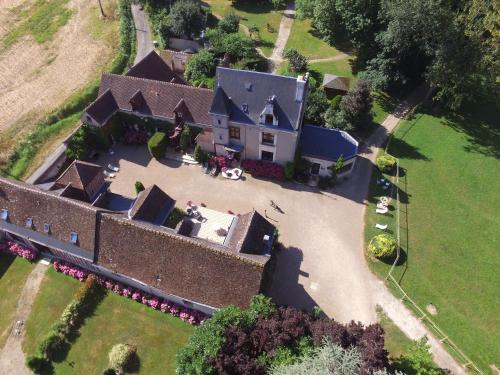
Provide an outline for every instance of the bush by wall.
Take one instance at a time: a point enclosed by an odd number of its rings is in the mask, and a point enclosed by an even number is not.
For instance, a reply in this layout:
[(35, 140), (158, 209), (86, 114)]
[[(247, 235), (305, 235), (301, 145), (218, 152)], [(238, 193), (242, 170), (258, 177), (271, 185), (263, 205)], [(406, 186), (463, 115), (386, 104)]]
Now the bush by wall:
[(283, 180), (284, 174), (283, 167), (277, 163), (261, 161), (262, 160), (244, 160), (241, 164), (244, 170), (249, 173), (254, 177), (263, 177), (275, 179), (279, 180)]
[(378, 258), (388, 257), (393, 255), (397, 248), (397, 240), (392, 235), (388, 234), (381, 234), (372, 238), (370, 242), (368, 247), (369, 253)]
[(383, 154), (383, 155), (378, 156), (376, 160), (376, 164), (380, 171), (384, 173), (389, 173), (393, 170), (396, 165), (397, 161), (395, 160), (397, 159), (392, 156), (387, 154)]
[(284, 179), (289, 181), (293, 179), (295, 172), (295, 166), (293, 162), (288, 162), (285, 164), (284, 171)]
[(149, 139), (148, 144), (148, 148), (152, 156), (157, 159), (164, 157), (166, 151), (167, 139), (166, 134), (162, 132), (157, 132)]
[(26, 247), (19, 244), (13, 241), (7, 240), (0, 244), (0, 251), (11, 253), (11, 254), (22, 257), (26, 259), (31, 262), (35, 261), (38, 258), (39, 254), (38, 250)]
[(145, 188), (142, 182), (138, 181), (136, 181), (134, 185), (137, 196), (140, 192), (145, 190)]

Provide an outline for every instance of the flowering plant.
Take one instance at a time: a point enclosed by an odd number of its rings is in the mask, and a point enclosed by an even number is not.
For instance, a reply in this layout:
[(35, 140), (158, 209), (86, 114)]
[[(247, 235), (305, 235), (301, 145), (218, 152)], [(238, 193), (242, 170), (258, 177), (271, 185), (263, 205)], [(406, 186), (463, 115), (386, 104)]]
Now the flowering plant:
[(244, 160), (241, 164), (244, 170), (249, 173), (254, 177), (264, 177), (282, 180), (284, 179), (284, 174), (282, 166), (276, 163), (269, 162), (257, 160)]
[(21, 245), (13, 241), (8, 240), (0, 244), (0, 251), (8, 252), (14, 255), (22, 257), (26, 259), (31, 262), (37, 259), (39, 254), (38, 250)]

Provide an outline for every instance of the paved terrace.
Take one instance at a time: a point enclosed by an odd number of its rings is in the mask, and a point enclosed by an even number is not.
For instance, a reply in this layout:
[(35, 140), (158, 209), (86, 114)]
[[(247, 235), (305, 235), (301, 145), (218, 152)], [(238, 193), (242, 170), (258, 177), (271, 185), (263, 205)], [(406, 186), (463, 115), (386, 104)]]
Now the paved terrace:
[[(146, 147), (116, 145), (114, 155), (102, 154), (97, 162), (106, 167), (109, 163), (121, 167), (110, 185), (111, 192), (131, 198), (135, 196), (134, 183), (139, 179), (146, 187), (155, 183), (177, 201), (177, 207), (184, 208), (189, 200), (197, 204), (205, 203), (208, 208), (223, 212), (245, 213), (255, 208), (280, 229), (280, 239), (286, 248), (280, 255), (271, 294), (277, 302), (308, 309), (318, 304), (328, 315), (345, 322), (355, 319), (368, 323), (376, 320), (375, 305), (370, 292), (370, 286), (375, 280), (366, 267), (362, 254), (357, 253), (362, 247), (359, 225), (361, 212), (360, 203), (338, 195), (319, 192), (315, 189), (291, 183), (282, 185), (274, 182), (256, 179), (244, 174), (245, 180), (232, 181), (219, 177), (215, 178), (203, 174), (200, 167), (184, 165), (174, 161), (152, 159)], [(270, 206), (271, 199), (284, 211), (280, 214)], [(344, 183), (346, 190), (351, 183)]]

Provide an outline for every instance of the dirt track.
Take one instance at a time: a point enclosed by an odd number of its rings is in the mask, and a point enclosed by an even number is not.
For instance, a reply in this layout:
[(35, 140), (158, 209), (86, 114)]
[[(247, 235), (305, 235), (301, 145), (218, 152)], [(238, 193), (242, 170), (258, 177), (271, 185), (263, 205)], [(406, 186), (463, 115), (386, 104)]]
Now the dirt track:
[[(33, 119), (40, 117), (58, 106), (66, 99), (91, 80), (96, 78), (104, 65), (110, 60), (112, 48), (103, 41), (93, 39), (89, 33), (87, 24), (91, 6), (95, 7), (95, 3), (84, 0), (71, 0), (68, 5), (73, 11), (73, 15), (66, 25), (59, 30), (53, 40), (40, 45), (35, 42), (31, 37), (25, 37), (9, 48), (0, 47), (0, 121), (0, 132), (3, 132), (28, 115)], [(12, 21), (7, 25), (2, 23), (10, 18), (12, 8), (17, 6), (23, 1), (17, 0), (0, 0), (0, 21), (3, 25), (0, 29), (0, 35), (5, 34), (12, 25)]]

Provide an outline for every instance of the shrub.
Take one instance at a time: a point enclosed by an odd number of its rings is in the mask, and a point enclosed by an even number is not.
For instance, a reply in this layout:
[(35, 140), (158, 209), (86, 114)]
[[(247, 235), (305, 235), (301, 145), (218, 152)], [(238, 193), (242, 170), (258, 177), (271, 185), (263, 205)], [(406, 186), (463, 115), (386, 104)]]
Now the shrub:
[(186, 216), (186, 212), (185, 212), (181, 209), (177, 207), (174, 207), (174, 208), (168, 217), (164, 225), (170, 228), (175, 229), (178, 223)]
[(368, 249), (371, 254), (378, 258), (387, 257), (393, 255), (397, 248), (397, 240), (392, 235), (386, 234), (381, 234), (372, 238), (369, 244)]
[(132, 357), (136, 352), (136, 347), (126, 344), (118, 344), (114, 345), (109, 354), (109, 361), (110, 367), (116, 370), (117, 372), (122, 373), (128, 364), (129, 364)]
[(57, 332), (51, 331), (40, 344), (39, 349), (41, 354), (48, 360), (52, 360), (58, 351), (59, 351), (63, 348), (65, 341)]
[(224, 18), (219, 21), (218, 26), (218, 27), (222, 32), (227, 33), (234, 33), (238, 31), (239, 30), (240, 16), (237, 15), (234, 11), (230, 10), (224, 17)]
[(307, 58), (294, 49), (288, 49), (283, 53), (283, 57), (284, 57), (288, 60), (288, 64), (289, 68), (290, 69), (294, 72), (304, 72), (307, 70), (308, 62)]
[(136, 181), (134, 185), (137, 196), (140, 192), (145, 190), (145, 188), (142, 182), (138, 181)]
[(185, 72), (185, 78), (195, 85), (196, 85), (215, 75), (216, 65), (216, 60), (214, 54), (208, 50), (204, 49), (196, 54), (188, 61), (187, 66)]
[(60, 336), (66, 339), (71, 331), (71, 325), (67, 322), (62, 320), (62, 317), (61, 319), (54, 324), (53, 323), (52, 330), (55, 332)]
[(292, 180), (294, 176), (295, 170), (295, 168), (294, 163), (290, 162), (288, 162), (285, 164), (284, 171), (284, 179), (287, 180)]
[(393, 170), (397, 163), (397, 159), (392, 156), (388, 154), (385, 154), (378, 156), (376, 160), (376, 164), (380, 171), (384, 173), (389, 173)]
[(193, 156), (196, 161), (200, 163), (202, 163), (204, 159), (203, 150), (202, 150), (200, 145), (197, 144), (195, 147)]
[(244, 160), (241, 164), (244, 170), (250, 174), (255, 177), (263, 177), (275, 179), (279, 180), (283, 180), (284, 176), (284, 172), (282, 166), (276, 163), (269, 162), (257, 160)]
[(103, 375), (116, 375), (116, 371), (112, 368), (108, 368), (103, 371)]
[(158, 159), (164, 156), (166, 151), (166, 146), (167, 138), (165, 133), (161, 132), (157, 132), (149, 139), (148, 144), (148, 148), (152, 157)]
[(184, 126), (184, 128), (181, 133), (179, 142), (182, 150), (185, 151), (187, 150), (190, 144), (191, 140), (191, 134), (189, 126)]
[(88, 133), (86, 126), (82, 126), (75, 132), (68, 142), (67, 147), (65, 151), (66, 156), (70, 159), (75, 160), (79, 160), (83, 159), (87, 156), (88, 150)]
[(35, 374), (39, 374), (47, 362), (46, 359), (38, 355), (34, 355), (36, 356), (28, 356), (26, 359), (26, 366), (34, 372)]

